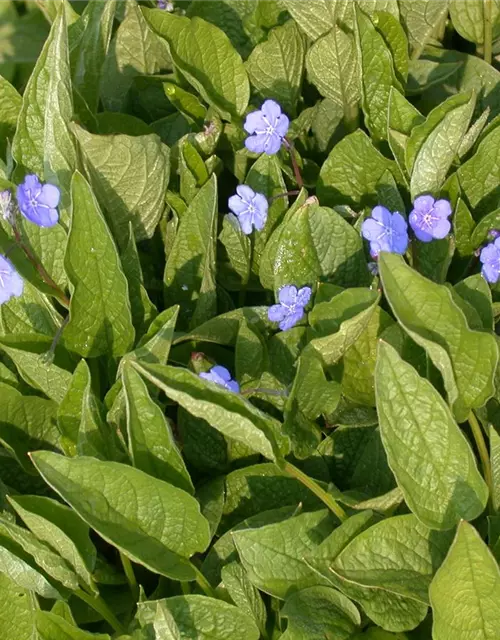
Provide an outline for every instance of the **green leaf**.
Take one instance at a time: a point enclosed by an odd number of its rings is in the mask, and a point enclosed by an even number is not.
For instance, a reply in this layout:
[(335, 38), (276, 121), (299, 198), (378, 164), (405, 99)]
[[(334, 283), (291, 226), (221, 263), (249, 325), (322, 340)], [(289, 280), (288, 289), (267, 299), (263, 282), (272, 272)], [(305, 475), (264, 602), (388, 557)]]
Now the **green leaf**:
[(115, 245), (95, 198), (85, 178), (77, 172), (73, 176), (72, 187), (73, 209), (65, 261), (68, 277), (74, 288), (70, 304), (70, 319), (64, 331), (64, 337), (68, 347), (85, 357), (94, 357), (105, 354), (121, 355), (127, 352), (133, 343), (135, 332), (133, 327), (128, 292), (128, 286)]
[(275, 464), (265, 463), (245, 467), (231, 472), (226, 477), (225, 485), (226, 493), (223, 515), (220, 527), (220, 532), (225, 532), (245, 519), (256, 515), (263, 511), (290, 505), (295, 508), (300, 504), (307, 510), (317, 508), (320, 504), (313, 494), (298, 481), (279, 469)]
[(283, 109), (291, 114), (295, 113), (301, 87), (304, 66), (305, 50), (303, 38), (295, 22), (291, 20), (282, 25), (271, 30), (267, 40), (259, 44), (254, 48), (245, 65), (251, 83), (259, 96), (264, 99), (270, 98), (278, 101)]
[(9, 497), (9, 501), (31, 532), (40, 540), (59, 553), (76, 572), (80, 579), (91, 588), (93, 584), (92, 575), (96, 561), (96, 550), (89, 536), (89, 528), (76, 513), (61, 503), (46, 497), (21, 495), (13, 497)]
[(22, 105), (22, 98), (14, 87), (4, 77), (0, 76), (0, 152), (1, 158), (5, 156), (7, 138), (11, 141), (15, 133), (18, 118)]
[(406, 169), (405, 155), (409, 137), (413, 128), (425, 120), (421, 113), (397, 90), (393, 87), (390, 92), (389, 100), (387, 130), (387, 139), (393, 155), (397, 163), (400, 170), (405, 176), (406, 183), (408, 183), (409, 174)]
[(407, 36), (399, 18), (399, 14), (395, 15), (383, 10), (378, 10), (373, 15), (372, 20), (377, 30), (382, 36), (392, 55), (396, 81), (403, 87), (407, 86), (406, 85), (408, 74), (409, 64), (408, 41)]
[(50, 362), (46, 355), (51, 346), (52, 340), (46, 336), (36, 334), (24, 335), (0, 337), (0, 349), (8, 355), (16, 366), (21, 377), (31, 386), (41, 391), (48, 397), (58, 403), (62, 400), (70, 384), (71, 376), (69, 369), (72, 365), (69, 355), (62, 348), (56, 349), (54, 362)]
[(192, 329), (216, 314), (217, 301), (215, 275), (217, 210), (217, 180), (214, 174), (210, 179), (199, 191), (188, 208), (180, 223), (165, 269), (164, 279), (166, 287), (165, 294), (166, 305), (181, 304), (180, 319), (185, 325), (189, 319), (189, 324)]
[(374, 376), (378, 341), (380, 336), (388, 327), (393, 325), (393, 320), (382, 308), (376, 307), (366, 326), (355, 342), (343, 355), (342, 394), (354, 402), (370, 406), (375, 406)]
[(491, 498), (493, 507), (497, 513), (500, 509), (500, 436), (494, 429), (493, 425), (489, 425), (490, 458), (492, 481), (493, 486)]
[(50, 599), (60, 599), (61, 595), (57, 589), (51, 585), (45, 576), (29, 564), (27, 560), (29, 556), (23, 552), (22, 548), (15, 544), (8, 538), (4, 538), (3, 534), (0, 538), (0, 577), (4, 575), (12, 580), (18, 587), (32, 591), (45, 598)]
[[(485, 26), (485, 22), (486, 18), (485, 13), (484, 2), (480, 0), (473, 0), (464, 4), (461, 3), (457, 0), (450, 0), (449, 12), (453, 26), (458, 33), (465, 39), (478, 44), (484, 44)], [(500, 5), (497, 0), (491, 0), (489, 3), (491, 7), (489, 20), (493, 28), (493, 32), (492, 36), (494, 40), (500, 36), (500, 27), (499, 23), (500, 13)]]
[[(212, 106), (226, 119), (231, 120), (231, 116), (242, 116), (247, 107), (250, 95), (248, 76), (240, 56), (233, 47), (227, 35), (217, 27), (196, 16), (191, 19), (159, 10), (145, 9), (143, 14), (153, 29), (168, 41), (174, 64), (206, 101)], [(198, 45), (193, 47), (193, 42)]]
[[(89, 380), (89, 370), (85, 360), (81, 360), (73, 373), (69, 383), (65, 394), (61, 400), (57, 414), (57, 423), (62, 436), (62, 441), (61, 446), (68, 455), (76, 455), (76, 446), (78, 439), (78, 433), (80, 428), (81, 414), (83, 399)], [(32, 447), (33, 450), (40, 447)]]
[(99, 88), (102, 70), (108, 51), (115, 12), (116, 0), (112, 0), (105, 3), (97, 2), (90, 2), (85, 9), (80, 19), (83, 27), (77, 42), (72, 45), (70, 54), (73, 82), (73, 87), (85, 101), (92, 113), (97, 111), (99, 96)]
[(304, 560), (304, 556), (311, 554), (333, 529), (336, 521), (329, 511), (320, 510), (310, 513), (304, 513), (275, 524), (254, 528), (233, 531), (233, 539), (242, 563), (245, 568), (252, 583), (259, 589), (277, 598), (284, 599), (294, 591), (317, 585), (328, 586), (328, 582), (314, 571)]
[(155, 635), (165, 640), (182, 640), (181, 638), (180, 631), (171, 613), (163, 601), (158, 601), (155, 617), (153, 624)]
[(361, 533), (348, 544), (335, 559), (330, 569), (342, 579), (367, 587), (380, 588), (427, 604), (429, 586), (435, 572), (442, 562), (452, 541), (453, 534), (433, 532), (422, 524), (412, 515), (404, 515), (390, 518), (372, 526)]
[(310, 315), (310, 322), (315, 331), (315, 337), (310, 342), (307, 349), (313, 349), (317, 351), (326, 365), (333, 366), (356, 341), (367, 326), (379, 302), (379, 295), (374, 291), (360, 288), (358, 289), (348, 289), (336, 296), (329, 302), (323, 302), (316, 305)]
[(225, 436), (248, 445), (255, 451), (273, 461), (281, 456), (281, 451), (288, 452), (287, 439), (279, 433), (279, 423), (256, 408), (237, 394), (226, 390), (202, 379), (192, 372), (185, 369), (163, 365), (151, 365), (143, 363), (132, 363), (137, 371), (195, 417), (202, 418)]
[(35, 452), (32, 456), (33, 462), (44, 479), (80, 516), (106, 540), (117, 547), (131, 559), (158, 573), (180, 580), (193, 580), (193, 570), (187, 559), (195, 553), (204, 551), (210, 541), (208, 523), (201, 515), (198, 503), (187, 493), (162, 481), (152, 477), (137, 469), (116, 462), (103, 462), (89, 457), (69, 458), (46, 452)]
[(38, 540), (35, 535), (26, 529), (4, 519), (0, 518), (0, 535), (13, 541), (34, 558), (36, 564), (52, 578), (59, 582), (71, 590), (76, 590), (79, 585), (77, 576), (57, 552), (53, 552), (48, 546)]
[(135, 1), (127, 0), (125, 6), (126, 14), (111, 42), (108, 54), (105, 59), (101, 74), (100, 93), (106, 111), (124, 111), (127, 104), (128, 95), (135, 77), (145, 75), (150, 75), (172, 67), (167, 44), (152, 31), (143, 16), (139, 6)]
[(471, 408), (480, 407), (490, 398), (494, 391), (493, 379), (498, 360), (498, 351), (494, 337), (485, 333), (470, 330), (463, 314), (453, 301), (450, 293), (445, 286), (432, 283), (406, 265), (402, 257), (394, 254), (382, 253), (379, 260), (380, 272), (386, 297), (399, 322), (414, 341), (425, 349), (434, 364), (442, 374), (450, 403), (453, 407), (456, 418), (460, 422), (466, 419)]
[(490, 231), (500, 226), (500, 208), (499, 208), (483, 217), (474, 228), (472, 223), (473, 230), (470, 239), (470, 244), (473, 249), (479, 248), (488, 238)]
[(24, 396), (14, 388), (6, 384), (0, 383), (1, 406), (0, 429), (0, 442), (13, 455), (26, 472), (33, 473), (33, 468), (27, 454), (32, 450), (42, 448), (53, 449), (58, 445), (59, 436), (55, 421), (55, 417), (57, 406), (55, 402), (33, 396)]
[(163, 212), (165, 194), (168, 186), (170, 166), (169, 151), (156, 134), (144, 136), (112, 135), (101, 136), (91, 134), (74, 124), (72, 128), (79, 142), (87, 172), (100, 204), (107, 215), (107, 220), (118, 244), (125, 245), (123, 238), (127, 237), (129, 222), (132, 222), (136, 240), (140, 241), (152, 236)]
[(500, 571), (497, 563), (475, 529), (469, 523), (461, 522), (458, 527), (456, 537), (447, 557), (438, 571), (430, 587), (430, 598), (433, 610), (433, 637), (443, 640), (494, 640), (500, 624), (500, 610), (498, 606), (500, 595)]
[(241, 640), (258, 640), (260, 636), (258, 629), (252, 619), (245, 613), (238, 608), (220, 600), (199, 595), (189, 595), (169, 598), (159, 601), (149, 601), (138, 603), (138, 616), (142, 623), (152, 622), (156, 612), (157, 606), (161, 603), (168, 609), (179, 629), (181, 638), (196, 640), (233, 640), (237, 638)]
[(322, 204), (331, 206), (348, 204), (356, 210), (368, 206), (374, 206), (378, 204), (377, 185), (387, 169), (393, 173), (396, 169), (395, 163), (387, 159), (375, 148), (370, 139), (362, 130), (358, 130), (344, 138), (334, 147), (321, 167), (317, 190), (317, 195)]
[(223, 512), (225, 500), (225, 487), (223, 477), (216, 477), (197, 487), (196, 493), (196, 497), (200, 505), (200, 509), (203, 516), (208, 520), (210, 527), (211, 539), (215, 536), (221, 520)]
[(22, 298), (13, 298), (0, 306), (0, 333), (6, 335), (35, 333), (53, 337), (62, 320), (49, 301), (47, 296), (37, 291), (29, 282), (25, 282)]
[[(35, 173), (43, 180), (56, 185), (61, 189), (62, 218), (66, 221), (70, 198), (70, 187), (71, 175), (76, 166), (76, 151), (69, 125), (73, 115), (73, 109), (66, 18), (62, 9), (56, 18), (23, 94), (23, 101), (11, 152), (18, 165), (16, 172), (19, 178), (25, 173)], [(58, 284), (65, 284), (63, 260), (66, 234), (61, 224), (49, 229), (39, 227), (23, 220), (22, 227), (35, 254), (48, 272)]]
[[(426, 379), (420, 377), (413, 367), (402, 360), (395, 350), (381, 341), (379, 348), (376, 372), (376, 385), (377, 407), (382, 438), (391, 468), (410, 508), (420, 521), (430, 528), (444, 530), (452, 528), (462, 519), (473, 520), (481, 514), (488, 500), (488, 489), (478, 470), (470, 447), (440, 395)], [(422, 474), (423, 464), (426, 470)]]
[(480, 319), (480, 324), (479, 328), (483, 328), (490, 331), (493, 330), (494, 322), (492, 306), (491, 290), (484, 278), (480, 274), (476, 274), (465, 279), (459, 282), (455, 285), (454, 290), (466, 301), (473, 307)]
[[(475, 226), (475, 222), (471, 214), (469, 209), (462, 198), (459, 198), (456, 205), (453, 221), (454, 223), (455, 241), (458, 254), (463, 257), (472, 256), (474, 249), (472, 242), (472, 235)], [(488, 228), (488, 233), (490, 229)]]
[(10, 640), (33, 640), (34, 618), (35, 612), (38, 607), (35, 595), (29, 591), (20, 587), (6, 575), (2, 573), (0, 576), (0, 632), (1, 636)]
[(175, 440), (170, 425), (159, 406), (151, 399), (146, 385), (136, 370), (132, 368), (130, 364), (126, 364), (122, 369), (122, 379), (126, 402), (128, 442), (133, 463), (135, 467), (159, 479), (169, 483), (189, 493), (194, 493), (194, 488)]
[(309, 204), (297, 209), (284, 224), (279, 239), (274, 261), (274, 286), (275, 292), (284, 285), (292, 283), (298, 287), (304, 285), (313, 285), (319, 279), (325, 279), (341, 286), (352, 286), (366, 284), (369, 280), (361, 239), (357, 232), (334, 210), (314, 204)]
[(310, 39), (315, 41), (334, 27), (337, 19), (342, 20), (348, 10), (347, 2), (343, 0), (340, 2), (332, 3), (327, 0), (315, 0), (312, 2), (302, 3), (298, 3), (293, 0), (284, 0), (284, 4), (294, 19)]
[(361, 623), (361, 619), (358, 611), (354, 604), (342, 594), (332, 588), (321, 586), (304, 589), (294, 593), (288, 598), (279, 614), (288, 619), (288, 626), (286, 632), (281, 636), (282, 640), (323, 640), (330, 637), (339, 640), (347, 640), (358, 630)]
[(44, 611), (38, 611), (36, 615), (36, 628), (39, 640), (112, 640), (108, 634), (96, 634), (81, 630), (60, 616), (50, 612)]
[(360, 62), (361, 74), (362, 104), (367, 126), (375, 140), (385, 139), (387, 130), (387, 112), (391, 87), (401, 88), (395, 77), (394, 66), (390, 50), (381, 34), (377, 30), (373, 21), (356, 5), (355, 11), (356, 17), (356, 40)]
[(418, 59), (427, 43), (435, 32), (437, 27), (447, 18), (448, 10), (448, 0), (400, 0), (399, 4), (402, 20), (408, 34), (409, 39), (412, 51), (412, 59)]
[(457, 171), (459, 180), (467, 201), (473, 211), (474, 218), (478, 220), (498, 207), (498, 182), (497, 177), (500, 171), (500, 126), (490, 132), (481, 142), (476, 152), (471, 159), (461, 165)]
[(222, 581), (231, 598), (235, 604), (237, 606), (254, 620), (263, 635), (266, 633), (266, 626), (267, 614), (265, 605), (259, 592), (249, 580), (245, 569), (237, 562), (233, 562), (226, 565), (222, 568), (221, 575)]
[(346, 119), (351, 119), (355, 115), (360, 96), (359, 69), (358, 56), (353, 35), (338, 25), (334, 25), (332, 29), (314, 43), (307, 53), (306, 66), (309, 79), (318, 89), (323, 96), (332, 100), (335, 104), (340, 106)]
[(407, 168), (411, 175), (411, 194), (413, 199), (424, 192), (436, 192), (440, 189), (448, 171), (457, 155), (460, 144), (469, 126), (475, 104), (475, 96), (468, 93), (451, 97), (433, 110), (428, 116), (425, 122), (413, 128), (406, 149), (406, 160)]

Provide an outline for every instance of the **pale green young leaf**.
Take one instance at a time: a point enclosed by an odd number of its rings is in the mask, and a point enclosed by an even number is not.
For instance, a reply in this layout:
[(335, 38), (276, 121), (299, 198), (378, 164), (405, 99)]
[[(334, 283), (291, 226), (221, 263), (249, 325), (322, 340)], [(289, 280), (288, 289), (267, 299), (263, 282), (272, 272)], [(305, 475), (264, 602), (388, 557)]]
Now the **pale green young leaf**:
[(171, 55), (175, 65), (186, 78), (208, 103), (212, 106), (226, 119), (242, 116), (248, 104), (250, 93), (248, 77), (242, 60), (225, 33), (217, 27), (196, 16), (191, 19), (159, 10), (143, 8), (143, 13), (150, 26), (169, 43)]
[(282, 640), (323, 640), (330, 637), (339, 640), (347, 640), (359, 629), (361, 622), (360, 615), (355, 605), (346, 597), (334, 589), (323, 586), (313, 586), (293, 593), (286, 601), (280, 613), (284, 617), (288, 619), (288, 625), (285, 633), (281, 636)]
[(81, 360), (74, 371), (65, 394), (59, 405), (57, 413), (57, 424), (62, 436), (61, 446), (67, 455), (76, 455), (76, 447), (81, 418), (81, 411), (83, 400), (83, 396), (88, 385), (89, 377), (90, 373), (85, 360)]
[(373, 14), (373, 22), (377, 30), (382, 36), (392, 55), (395, 75), (397, 81), (403, 89), (406, 85), (409, 67), (409, 55), (408, 38), (399, 18), (399, 14), (397, 15), (392, 14), (381, 8)]
[(261, 595), (256, 587), (251, 583), (245, 570), (241, 564), (237, 562), (232, 562), (223, 567), (221, 573), (222, 582), (236, 606), (237, 606), (254, 620), (263, 635), (266, 629), (267, 611)]
[(72, 183), (72, 196), (73, 202), (71, 223), (65, 259), (66, 270), (73, 289), (70, 306), (70, 319), (64, 331), (64, 337), (68, 347), (85, 357), (94, 357), (105, 354), (120, 355), (126, 353), (133, 343), (135, 332), (132, 322), (127, 282), (121, 266), (119, 256), (113, 239), (89, 185), (81, 174), (75, 172)]
[(456, 418), (461, 422), (466, 419), (471, 408), (481, 407), (494, 392), (493, 378), (498, 361), (498, 349), (493, 336), (483, 332), (472, 331), (468, 328), (465, 316), (453, 301), (450, 293), (445, 286), (436, 284), (428, 280), (406, 265), (402, 257), (395, 254), (382, 253), (379, 260), (380, 272), (386, 296), (398, 321), (417, 344), (425, 349), (434, 364), (442, 374), (450, 403), (453, 407)]
[(445, 179), (446, 175), (456, 156), (461, 142), (468, 128), (473, 113), (476, 100), (474, 95), (467, 93), (451, 97), (433, 110), (423, 123), (413, 128), (406, 149), (406, 165), (411, 177), (410, 184), (412, 199), (426, 192), (437, 193)]
[(17, 585), (17, 588), (28, 590), (48, 599), (61, 599), (62, 597), (58, 590), (48, 581), (46, 577), (20, 556), (29, 557), (27, 554), (23, 553), (22, 549), (16, 545), (12, 544), (10, 540), (0, 536), (0, 580), (4, 576)]
[(0, 576), (0, 636), (12, 640), (33, 640), (34, 624), (34, 618), (38, 605), (35, 595), (28, 590), (20, 587), (5, 574), (3, 572)]
[(420, 377), (413, 367), (402, 360), (396, 351), (386, 343), (380, 342), (376, 370), (376, 398), (382, 438), (390, 466), (404, 494), (407, 504), (420, 521), (430, 528), (441, 530), (451, 529), (462, 519), (473, 520), (481, 514), (488, 500), (488, 489), (478, 470), (472, 451), (441, 396), (425, 378)]
[(258, 589), (283, 600), (294, 591), (317, 585), (328, 586), (328, 581), (312, 569), (305, 561), (305, 556), (312, 553), (331, 532), (337, 520), (326, 509), (313, 512), (301, 514), (278, 523), (251, 529), (233, 530), (233, 539), (242, 563), (246, 570), (251, 581)]
[(126, 408), (128, 440), (132, 461), (135, 467), (159, 479), (169, 483), (189, 493), (194, 493), (194, 488), (172, 432), (171, 426), (160, 408), (150, 396), (146, 385), (136, 370), (132, 368), (130, 364), (126, 364), (122, 369), (122, 378)]
[(62, 617), (51, 612), (43, 611), (38, 611), (36, 615), (36, 627), (38, 640), (112, 640), (108, 634), (95, 634), (80, 629)]
[(171, 62), (167, 44), (153, 32), (142, 15), (139, 5), (134, 0), (128, 0), (124, 3), (126, 14), (111, 42), (108, 54), (105, 59), (101, 74), (100, 93), (102, 101), (107, 111), (123, 111), (127, 104), (128, 93), (136, 76), (155, 74), (162, 70), (171, 68)]
[[(464, 3), (457, 0), (450, 0), (449, 10), (452, 23), (456, 31), (464, 38), (476, 44), (483, 44), (485, 32), (485, 3), (481, 0), (472, 0)], [(492, 36), (494, 40), (500, 36), (500, 2), (497, 0), (489, 0), (490, 7), (490, 20), (493, 31)]]
[(108, 223), (113, 232), (116, 242), (125, 247), (129, 223), (132, 223), (136, 240), (140, 241), (152, 236), (163, 212), (165, 195), (168, 187), (170, 167), (170, 157), (169, 150), (155, 133), (147, 136), (109, 135), (103, 136), (91, 134), (75, 124), (71, 126), (77, 138), (88, 174), (99, 203), (106, 214)]
[(433, 637), (442, 640), (495, 640), (500, 626), (500, 568), (488, 548), (472, 525), (466, 522), (460, 522), (453, 545), (431, 584), (429, 593), (433, 611)]
[(387, 169), (393, 173), (398, 170), (396, 164), (385, 157), (377, 150), (367, 135), (360, 129), (345, 137), (334, 147), (321, 167), (317, 189), (317, 196), (322, 204), (330, 206), (348, 204), (356, 210), (366, 206), (374, 206), (378, 204), (377, 185)]
[(138, 618), (142, 624), (154, 623), (157, 607), (161, 604), (169, 611), (180, 631), (180, 638), (199, 640), (236, 640), (258, 640), (260, 636), (258, 629), (251, 617), (240, 609), (226, 602), (209, 597), (194, 595), (178, 596), (156, 601), (146, 601), (138, 604)]
[(172, 614), (166, 605), (164, 601), (157, 601), (157, 607), (153, 624), (154, 631), (157, 637), (162, 638), (162, 640), (182, 640), (179, 629)]
[(103, 462), (90, 457), (68, 458), (46, 452), (37, 452), (31, 455), (33, 462), (44, 479), (80, 516), (106, 540), (117, 547), (133, 561), (142, 564), (151, 570), (178, 580), (192, 580), (195, 574), (187, 559), (195, 553), (204, 551), (210, 541), (208, 522), (201, 515), (197, 501), (185, 492), (129, 466), (113, 462)]
[(392, 88), (390, 92), (389, 99), (387, 126), (387, 139), (392, 152), (400, 170), (405, 177), (407, 184), (409, 181), (409, 175), (406, 168), (405, 155), (409, 137), (413, 128), (417, 125), (424, 121), (424, 118), (416, 108), (396, 89)]
[(217, 180), (214, 174), (210, 179), (199, 191), (191, 203), (181, 221), (165, 269), (164, 279), (166, 288), (165, 293), (165, 305), (181, 304), (181, 322), (193, 328), (216, 314), (217, 297), (215, 280), (217, 208)]
[(491, 498), (493, 507), (496, 512), (500, 511), (500, 436), (491, 424), (489, 427), (489, 443), (492, 480), (493, 485)]
[(72, 509), (50, 498), (38, 496), (19, 495), (21, 496), (9, 497), (9, 501), (25, 524), (36, 537), (62, 556), (75, 571), (81, 580), (90, 587), (92, 587), (92, 573), (95, 567), (96, 559), (96, 550), (89, 536), (89, 528)]
[(246, 444), (272, 461), (288, 451), (288, 443), (285, 437), (280, 434), (279, 423), (273, 418), (265, 414), (237, 394), (226, 390), (200, 378), (192, 372), (182, 368), (142, 363), (132, 363), (139, 373), (159, 388), (169, 397), (194, 416), (205, 420), (225, 436)]
[(328, 0), (311, 0), (306, 3), (299, 3), (294, 0), (284, 0), (285, 6), (300, 27), (312, 41), (315, 41), (321, 36), (325, 34), (335, 26), (337, 20), (343, 21), (352, 22), (352, 4), (347, 0), (341, 0), (333, 3)]
[(254, 48), (245, 65), (251, 84), (262, 99), (273, 99), (279, 102), (284, 111), (291, 115), (295, 113), (301, 87), (304, 65), (305, 49), (303, 37), (294, 21), (290, 20), (282, 26), (276, 27), (270, 31), (267, 41), (260, 43)]
[(447, 17), (449, 0), (399, 0), (399, 5), (402, 21), (406, 28), (408, 35), (412, 51), (412, 59), (416, 59), (420, 57), (427, 43), (442, 23)]
[(108, 52), (116, 6), (116, 0), (109, 0), (105, 2), (89, 2), (82, 15), (79, 19), (82, 23), (79, 37), (76, 42), (72, 43), (70, 54), (73, 82), (73, 87), (85, 101), (92, 113), (97, 111), (99, 96), (99, 90), (102, 68)]
[(353, 34), (346, 32), (340, 25), (335, 25), (331, 30), (314, 43), (308, 51), (306, 58), (306, 66), (309, 79), (318, 89), (323, 96), (331, 100), (342, 109), (344, 115), (348, 120), (355, 111), (360, 98), (359, 68), (358, 55)]
[(460, 296), (472, 306), (478, 315), (480, 322), (479, 328), (492, 331), (494, 326), (494, 322), (492, 304), (492, 297), (491, 290), (486, 281), (480, 274), (476, 274), (458, 282), (454, 287), (455, 291)]
[(18, 117), (22, 107), (22, 99), (15, 87), (11, 85), (9, 81), (0, 75), (0, 152), (2, 157), (4, 157), (6, 148), (6, 141), (13, 138), (16, 128)]

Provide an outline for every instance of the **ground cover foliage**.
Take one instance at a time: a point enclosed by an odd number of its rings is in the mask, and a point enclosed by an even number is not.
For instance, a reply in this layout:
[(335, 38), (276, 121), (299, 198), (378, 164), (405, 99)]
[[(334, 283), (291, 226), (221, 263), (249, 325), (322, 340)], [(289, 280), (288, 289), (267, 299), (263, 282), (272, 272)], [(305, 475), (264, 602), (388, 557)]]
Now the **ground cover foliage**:
[(500, 312), (500, 6), (497, 0), (200, 0), (181, 2), (6, 0), (0, 4), (0, 637), (9, 640), (349, 640), (494, 640), (500, 638), (500, 380), (497, 328)]

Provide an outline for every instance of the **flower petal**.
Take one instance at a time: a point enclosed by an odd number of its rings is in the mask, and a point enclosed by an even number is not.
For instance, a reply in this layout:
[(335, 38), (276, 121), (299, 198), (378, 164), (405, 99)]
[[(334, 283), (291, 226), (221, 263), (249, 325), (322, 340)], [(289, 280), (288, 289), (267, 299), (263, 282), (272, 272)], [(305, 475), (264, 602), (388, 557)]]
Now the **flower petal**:
[(435, 201), (433, 197), (429, 195), (422, 195), (417, 197), (414, 201), (413, 206), (414, 209), (419, 211), (423, 213), (427, 213), (433, 208)]
[(489, 282), (493, 284), (497, 282), (500, 277), (500, 273), (499, 269), (494, 267), (489, 263), (483, 265), (481, 272), (484, 278)]
[(395, 232), (399, 234), (406, 234), (407, 232), (408, 226), (407, 222), (403, 216), (398, 212), (394, 212), (392, 216), (392, 227)]
[(41, 192), (37, 198), (38, 202), (51, 208), (55, 208), (59, 205), (60, 197), (60, 191), (58, 187), (54, 185), (50, 184), (45, 184), (42, 188)]
[(431, 234), (417, 227), (412, 227), (416, 237), (421, 241), (424, 242), (428, 242), (432, 241), (433, 237)]
[(253, 202), (255, 206), (259, 212), (267, 215), (268, 209), (268, 202), (265, 196), (261, 193), (256, 193)]
[(236, 191), (239, 196), (248, 203), (251, 203), (255, 196), (255, 192), (250, 186), (243, 184), (237, 185)]
[(288, 131), (290, 123), (288, 116), (287, 115), (282, 113), (279, 118), (276, 125), (275, 129), (278, 134), (283, 138), (285, 137)]
[(275, 155), (280, 150), (282, 143), (282, 139), (276, 132), (266, 137), (267, 139), (264, 145), (264, 152), (268, 155)]
[(391, 223), (391, 217), (392, 219), (391, 213), (387, 208), (379, 205), (374, 207), (371, 213), (371, 217), (380, 223), (385, 227), (389, 227)]
[(252, 134), (259, 130), (263, 131), (268, 127), (263, 119), (261, 110), (257, 110), (248, 114), (245, 119), (244, 128), (248, 133)]
[(295, 326), (304, 316), (304, 311), (302, 307), (299, 307), (297, 310), (290, 314), (281, 322), (280, 322), (279, 326), (281, 330), (285, 331)]
[(296, 303), (301, 306), (304, 307), (309, 303), (312, 293), (312, 291), (311, 287), (305, 286), (300, 289), (297, 294)]
[(287, 313), (287, 308), (279, 304), (271, 306), (268, 310), (268, 319), (272, 322), (280, 322), (286, 317)]
[(238, 382), (234, 380), (229, 380), (225, 385), (226, 389), (230, 391), (235, 393), (239, 393), (240, 391), (240, 386)]
[(444, 199), (439, 199), (434, 204), (434, 213), (441, 218), (445, 218), (449, 217), (452, 213), (452, 209), (451, 205), (449, 201)]
[(241, 214), (248, 210), (248, 204), (242, 200), (242, 198), (238, 195), (232, 195), (228, 200), (228, 206), (231, 211), (237, 215)]
[(215, 375), (222, 379), (225, 383), (232, 379), (231, 378), (231, 374), (228, 369), (224, 367), (219, 365), (215, 365), (210, 371), (210, 373)]
[(27, 190), (31, 191), (33, 195), (34, 195), (40, 191), (43, 188), (37, 175), (33, 174), (28, 174), (30, 175), (26, 175), (24, 181), (20, 186)]
[(251, 235), (253, 228), (253, 213), (245, 212), (239, 216), (238, 219), (241, 229), (245, 235)]
[(261, 107), (261, 111), (263, 115), (268, 121), (270, 125), (274, 127), (276, 124), (276, 120), (280, 117), (282, 112), (279, 104), (273, 100), (269, 99), (263, 103)]
[(480, 257), (480, 262), (485, 263), (491, 262), (497, 260), (500, 256), (500, 252), (498, 251), (495, 243), (490, 243), (481, 250)]
[(278, 293), (278, 298), (280, 303), (287, 306), (290, 306), (296, 303), (297, 297), (297, 288), (293, 285), (286, 285), (281, 287)]
[(262, 153), (266, 148), (268, 136), (267, 134), (257, 134), (247, 137), (245, 140), (245, 145), (248, 150), (254, 153)]
[(432, 234), (435, 239), (442, 239), (446, 237), (450, 232), (451, 228), (451, 224), (449, 220), (445, 218), (440, 218), (435, 224), (433, 228)]
[(408, 246), (408, 235), (406, 232), (403, 234), (393, 234), (391, 243), (390, 244), (392, 252), (400, 254), (404, 254)]
[(379, 222), (372, 218), (367, 218), (362, 225), (362, 234), (364, 238), (370, 241), (376, 241), (384, 233), (384, 229), (383, 225)]

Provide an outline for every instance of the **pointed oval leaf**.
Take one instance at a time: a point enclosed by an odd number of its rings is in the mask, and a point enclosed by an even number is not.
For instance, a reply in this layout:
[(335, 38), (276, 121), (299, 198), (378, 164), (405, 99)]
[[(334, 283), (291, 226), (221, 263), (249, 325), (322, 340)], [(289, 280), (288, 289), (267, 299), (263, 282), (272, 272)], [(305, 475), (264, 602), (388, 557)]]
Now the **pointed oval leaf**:
[(426, 526), (436, 529), (451, 529), (462, 519), (474, 520), (484, 509), (488, 499), (488, 489), (478, 470), (472, 451), (441, 396), (427, 380), (419, 376), (413, 367), (402, 360), (396, 350), (387, 344), (380, 342), (376, 368), (376, 395), (381, 435), (391, 468), (395, 475), (409, 507)]
[(193, 580), (193, 572), (187, 560), (193, 554), (205, 550), (210, 540), (208, 521), (201, 515), (197, 501), (185, 492), (129, 466), (113, 462), (103, 462), (89, 457), (69, 458), (45, 452), (34, 452), (31, 459), (43, 477), (75, 510), (84, 521), (133, 560), (160, 574), (183, 580)]

